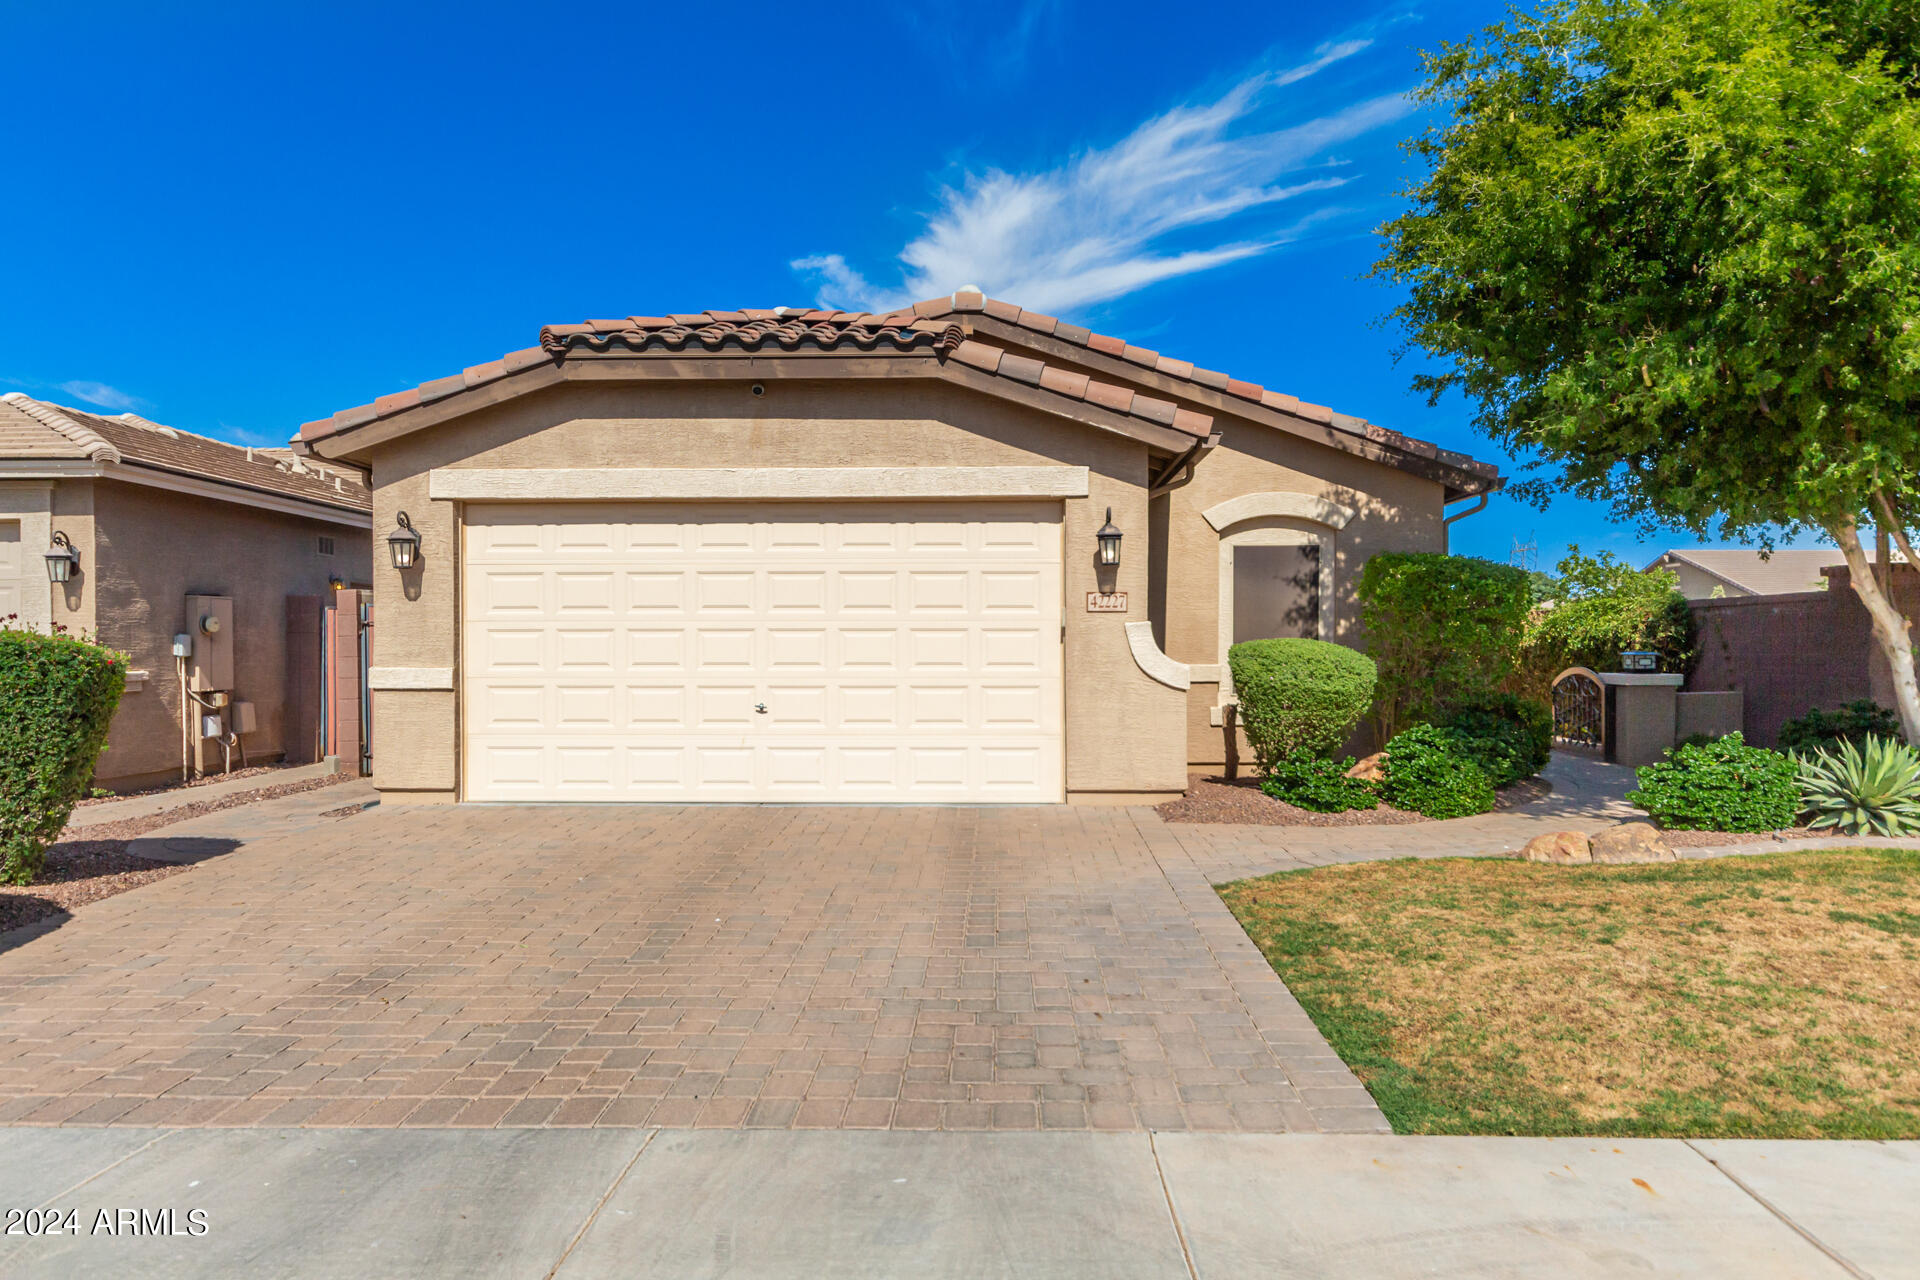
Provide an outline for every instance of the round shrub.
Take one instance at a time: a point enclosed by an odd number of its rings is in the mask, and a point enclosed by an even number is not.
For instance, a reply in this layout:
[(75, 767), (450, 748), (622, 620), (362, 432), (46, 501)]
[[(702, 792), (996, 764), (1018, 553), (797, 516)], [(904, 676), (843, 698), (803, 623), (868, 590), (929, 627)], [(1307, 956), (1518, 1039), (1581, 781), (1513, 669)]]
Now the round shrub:
[(1710, 743), (1673, 747), (1665, 760), (1638, 769), (1638, 789), (1628, 792), (1625, 799), (1649, 813), (1662, 827), (1743, 832), (1771, 831), (1791, 826), (1801, 805), (1794, 760), (1786, 755), (1746, 745), (1742, 734), (1735, 732)]
[(42, 868), (45, 845), (64, 827), (76, 802), (85, 792), (124, 687), (127, 666), (124, 655), (73, 637), (0, 629), (0, 882), (30, 885)]
[(1391, 805), (1436, 819), (1447, 819), (1489, 812), (1495, 805), (1495, 788), (1486, 770), (1460, 752), (1461, 739), (1451, 732), (1431, 725), (1419, 725), (1398, 735), (1387, 744), (1381, 793)]
[(1344, 743), (1372, 703), (1376, 677), (1375, 663), (1365, 655), (1335, 643), (1299, 638), (1276, 638), (1239, 643), (1230, 648), (1228, 658), (1241, 723), (1263, 772), (1275, 762), (1301, 751), (1327, 757)]
[(1497, 789), (1537, 774), (1550, 760), (1552, 736), (1552, 713), (1542, 704), (1510, 694), (1497, 694), (1477, 700), (1448, 714), (1440, 724), (1458, 739), (1455, 751), (1483, 766)]
[(1371, 810), (1377, 806), (1377, 786), (1369, 780), (1347, 777), (1346, 772), (1355, 762), (1351, 757), (1338, 761), (1299, 751), (1272, 763), (1260, 786), (1265, 793), (1302, 809), (1318, 812), (1342, 812), (1359, 809)]
[(1905, 739), (1895, 712), (1863, 698), (1829, 711), (1812, 709), (1804, 716), (1788, 721), (1782, 725), (1778, 737), (1779, 750), (1806, 756), (1822, 750), (1832, 751), (1847, 742), (1864, 751), (1869, 738), (1876, 737), (1897, 741)]

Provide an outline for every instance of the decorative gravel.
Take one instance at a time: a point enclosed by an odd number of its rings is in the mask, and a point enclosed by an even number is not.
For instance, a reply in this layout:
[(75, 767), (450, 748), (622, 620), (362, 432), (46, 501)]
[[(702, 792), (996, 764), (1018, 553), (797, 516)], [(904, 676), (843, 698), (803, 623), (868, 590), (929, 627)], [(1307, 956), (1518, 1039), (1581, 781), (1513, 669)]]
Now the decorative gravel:
[(1662, 830), (1660, 834), (1670, 847), (1710, 847), (1768, 841), (1788, 841), (1835, 834), (1802, 827), (1763, 832), (1749, 832), (1745, 833), (1695, 830)]
[(352, 780), (353, 774), (334, 774), (224, 795), (161, 812), (114, 822), (87, 824), (78, 808), (58, 841), (48, 847), (41, 877), (30, 886), (0, 885), (0, 934), (191, 869), (191, 864), (181, 865), (142, 858), (125, 852), (129, 841), (151, 831), (214, 812), (264, 800), (315, 790)]
[(210, 784), (257, 776), (271, 775), (287, 769), (303, 767), (278, 762), (234, 770), (228, 773), (213, 773), (196, 778), (189, 782), (172, 781), (141, 789), (82, 799), (76, 806), (76, 812), (89, 807), (112, 803), (131, 798), (192, 789)]
[(1352, 826), (1409, 824), (1429, 821), (1421, 815), (1381, 805), (1371, 810), (1354, 810), (1337, 813), (1321, 813), (1302, 809), (1264, 794), (1254, 778), (1245, 776), (1231, 781), (1216, 775), (1194, 774), (1185, 797), (1156, 806), (1159, 814), (1166, 822), (1310, 826)]
[[(1158, 805), (1155, 811), (1168, 823), (1202, 823), (1334, 827), (1413, 824), (1432, 821), (1419, 813), (1400, 810), (1383, 803), (1370, 810), (1323, 813), (1303, 809), (1262, 793), (1255, 777), (1243, 776), (1232, 781), (1218, 775), (1193, 774), (1185, 797)], [(1550, 794), (1552, 785), (1537, 777), (1514, 784), (1496, 793), (1496, 810), (1508, 810)]]

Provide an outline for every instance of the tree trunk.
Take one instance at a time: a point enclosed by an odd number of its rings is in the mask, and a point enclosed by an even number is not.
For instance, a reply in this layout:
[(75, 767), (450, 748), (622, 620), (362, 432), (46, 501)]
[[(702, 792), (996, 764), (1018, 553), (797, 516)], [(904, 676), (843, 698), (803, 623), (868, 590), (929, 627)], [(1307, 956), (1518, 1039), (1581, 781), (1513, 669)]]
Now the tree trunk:
[(1920, 745), (1920, 685), (1917, 681), (1910, 625), (1894, 604), (1890, 592), (1883, 591), (1861, 545), (1856, 521), (1849, 519), (1828, 529), (1842, 550), (1848, 566), (1851, 585), (1869, 613), (1874, 636), (1890, 668), (1897, 712), (1908, 742)]

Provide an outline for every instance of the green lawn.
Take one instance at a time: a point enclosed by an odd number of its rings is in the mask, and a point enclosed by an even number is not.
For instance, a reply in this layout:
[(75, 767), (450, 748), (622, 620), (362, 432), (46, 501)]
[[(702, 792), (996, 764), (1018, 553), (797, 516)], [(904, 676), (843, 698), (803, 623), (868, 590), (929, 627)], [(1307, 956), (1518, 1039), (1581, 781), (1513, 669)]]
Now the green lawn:
[(1556, 867), (1493, 859), (1406, 860), (1330, 867), (1242, 881), (1221, 887), (1222, 897), (1340, 1054), (1368, 1086), (1398, 1133), (1920, 1138), (1920, 852), (1847, 849), (1635, 866)]

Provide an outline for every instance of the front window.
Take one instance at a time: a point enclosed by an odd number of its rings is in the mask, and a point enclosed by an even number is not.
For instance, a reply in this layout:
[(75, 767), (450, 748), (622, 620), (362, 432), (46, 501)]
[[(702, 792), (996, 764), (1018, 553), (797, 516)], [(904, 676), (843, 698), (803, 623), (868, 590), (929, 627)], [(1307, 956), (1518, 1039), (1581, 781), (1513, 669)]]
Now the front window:
[(1294, 545), (1240, 545), (1233, 548), (1232, 618), (1232, 643), (1271, 638), (1320, 638), (1320, 547), (1314, 543)]

